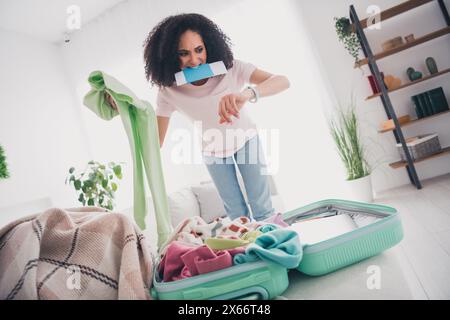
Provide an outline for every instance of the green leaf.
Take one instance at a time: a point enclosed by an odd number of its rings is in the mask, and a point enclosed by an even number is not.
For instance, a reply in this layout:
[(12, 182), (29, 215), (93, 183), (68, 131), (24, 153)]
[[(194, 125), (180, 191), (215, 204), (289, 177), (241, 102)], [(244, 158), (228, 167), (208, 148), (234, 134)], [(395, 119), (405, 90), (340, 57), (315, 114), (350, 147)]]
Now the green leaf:
[(102, 187), (106, 189), (108, 185), (108, 180), (106, 179), (105, 178), (102, 182)]
[(74, 166), (73, 168), (72, 166), (69, 170), (69, 173), (72, 174), (75, 170)]
[(94, 206), (94, 199), (90, 198), (88, 201), (88, 206)]
[(91, 180), (85, 180), (84, 182), (84, 186), (86, 186), (88, 188), (92, 188), (94, 185), (93, 181)]
[(88, 162), (89, 165), (93, 165), (94, 163), (94, 161), (92, 160)]
[(77, 191), (80, 190), (81, 186), (81, 181), (79, 180), (75, 180), (74, 183), (75, 188)]
[(111, 185), (112, 187), (112, 189), (114, 192), (117, 191), (118, 187), (116, 183), (113, 182)]
[(119, 165), (117, 165), (113, 167), (113, 170), (116, 175), (117, 176), (121, 175), (121, 166)]
[(85, 200), (84, 196), (85, 195), (81, 193), (79, 196), (78, 200), (81, 202), (83, 202)]

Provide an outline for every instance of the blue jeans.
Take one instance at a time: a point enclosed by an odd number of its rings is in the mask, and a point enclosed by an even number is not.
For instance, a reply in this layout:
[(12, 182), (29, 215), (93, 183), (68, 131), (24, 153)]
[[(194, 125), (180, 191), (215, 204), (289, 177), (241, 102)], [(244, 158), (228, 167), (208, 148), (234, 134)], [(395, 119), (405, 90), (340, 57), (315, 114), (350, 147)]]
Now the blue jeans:
[(225, 158), (203, 156), (204, 162), (224, 204), (225, 209), (229, 218), (234, 219), (243, 216), (250, 216), (249, 211), (237, 179), (237, 174), (236, 165), (242, 177), (254, 220), (259, 221), (263, 220), (273, 215), (275, 210), (272, 206), (270, 187), (268, 178), (265, 172), (266, 168), (264, 156), (260, 143), (259, 137), (255, 136), (246, 142), (247, 143), (232, 156)]

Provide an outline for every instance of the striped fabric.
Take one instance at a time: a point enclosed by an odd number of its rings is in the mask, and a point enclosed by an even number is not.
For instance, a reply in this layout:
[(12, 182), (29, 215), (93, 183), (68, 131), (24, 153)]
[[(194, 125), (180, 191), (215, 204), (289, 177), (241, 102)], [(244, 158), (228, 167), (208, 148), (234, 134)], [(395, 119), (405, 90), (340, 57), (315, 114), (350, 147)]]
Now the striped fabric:
[(146, 244), (144, 236), (134, 222), (123, 214), (107, 212), (103, 208), (91, 207), (65, 209), (53, 208), (41, 213), (14, 221), (0, 230), (0, 299), (151, 299), (149, 288), (151, 284), (153, 268), (153, 250)]

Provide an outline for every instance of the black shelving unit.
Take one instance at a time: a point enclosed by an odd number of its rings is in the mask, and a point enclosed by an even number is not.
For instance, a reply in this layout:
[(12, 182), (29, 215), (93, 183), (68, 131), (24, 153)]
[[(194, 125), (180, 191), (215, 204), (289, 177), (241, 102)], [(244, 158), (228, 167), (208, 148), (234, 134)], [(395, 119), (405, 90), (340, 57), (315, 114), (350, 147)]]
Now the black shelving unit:
[[(430, 2), (437, 2), (442, 12), (447, 27), (415, 40), (400, 47), (380, 54), (374, 55), (365, 34), (364, 29), (368, 27), (367, 20), (360, 21), (355, 10), (354, 5), (350, 5), (350, 19), (353, 25), (353, 29), (356, 33), (358, 37), (364, 54), (366, 59), (360, 60), (354, 67), (360, 67), (367, 64), (381, 92), (377, 95), (381, 98), (382, 103), (388, 119), (393, 121), (395, 127), (393, 133), (397, 142), (401, 144), (406, 156), (406, 161), (403, 163), (398, 163), (391, 165), (393, 168), (405, 166), (411, 183), (418, 189), (422, 189), (422, 185), (417, 174), (414, 161), (408, 149), (402, 129), (390, 98), (388, 89), (385, 86), (376, 61), (412, 47), (445, 35), (450, 34), (450, 19), (448, 11), (443, 0), (411, 0), (384, 11), (381, 14), (381, 21), (386, 20), (402, 13), (416, 8)], [(442, 153), (449, 153), (446, 147)]]

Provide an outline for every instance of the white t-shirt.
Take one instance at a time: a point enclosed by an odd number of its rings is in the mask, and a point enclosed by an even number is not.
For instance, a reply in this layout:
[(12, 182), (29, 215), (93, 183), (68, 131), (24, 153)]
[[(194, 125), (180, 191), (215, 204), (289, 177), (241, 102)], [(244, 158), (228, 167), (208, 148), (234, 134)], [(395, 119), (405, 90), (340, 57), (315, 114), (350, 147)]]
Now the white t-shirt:
[(254, 65), (237, 60), (233, 60), (233, 67), (228, 70), (227, 74), (209, 78), (205, 85), (197, 86), (188, 83), (179, 87), (175, 86), (162, 88), (158, 91), (157, 101), (156, 116), (169, 117), (174, 111), (178, 111), (188, 117), (196, 126), (197, 130), (201, 133), (202, 147), (203, 155), (223, 158), (231, 156), (237, 151), (245, 145), (246, 141), (257, 135), (257, 127), (250, 118), (247, 112), (248, 105), (247, 104), (239, 111), (240, 118), (232, 117), (232, 124), (223, 123), (219, 124), (220, 117), (218, 113), (220, 99), (225, 95), (232, 93), (240, 93), (245, 85), (249, 83), (251, 75), (256, 68)]

